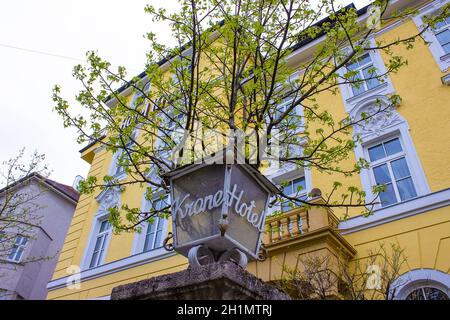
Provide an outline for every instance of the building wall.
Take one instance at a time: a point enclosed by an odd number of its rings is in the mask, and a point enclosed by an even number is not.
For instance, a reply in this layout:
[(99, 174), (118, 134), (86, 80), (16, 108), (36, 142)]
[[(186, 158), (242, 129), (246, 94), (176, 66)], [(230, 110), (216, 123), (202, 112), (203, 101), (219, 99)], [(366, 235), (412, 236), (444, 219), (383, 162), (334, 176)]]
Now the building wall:
[[(444, 192), (450, 187), (450, 172), (449, 168), (450, 152), (450, 128), (447, 123), (450, 118), (450, 90), (441, 83), (442, 73), (426, 45), (418, 41), (413, 50), (407, 50), (401, 45), (392, 49), (408, 59), (409, 65), (401, 69), (399, 73), (390, 75), (390, 79), (396, 92), (403, 98), (397, 111), (408, 123), (409, 131), (430, 189), (431, 193)], [(446, 273), (450, 273), (450, 216), (449, 197), (437, 205), (426, 209), (421, 213), (402, 213), (386, 221), (364, 226), (365, 222), (359, 222), (362, 226), (356, 231), (352, 230), (344, 232), (344, 238), (358, 250), (357, 258), (364, 257), (368, 250), (376, 247), (381, 243), (396, 243), (405, 248), (408, 261), (404, 271), (425, 268), (435, 269)], [(86, 270), (81, 273), (81, 289), (70, 290), (65, 287), (64, 280), (67, 275), (66, 268), (71, 265), (80, 265), (85, 251), (94, 217), (99, 207), (94, 195), (82, 196), (75, 213), (53, 280), (49, 285), (52, 289), (48, 294), (48, 299), (88, 299), (109, 296), (112, 288), (120, 284), (135, 281), (160, 274), (177, 271), (186, 267), (186, 260), (178, 255), (164, 258), (142, 266), (131, 266), (119, 271), (106, 274), (92, 270)], [(114, 270), (115, 261), (129, 258), (135, 235), (125, 233), (112, 237), (103, 270)], [(342, 96), (323, 93), (318, 98), (318, 103), (323, 106), (330, 106), (328, 111), (339, 117), (344, 117), (346, 113)], [(391, 39), (417, 33), (417, 26), (409, 20), (377, 36), (376, 40)], [(108, 172), (112, 157), (103, 150), (96, 153), (92, 163), (90, 174), (100, 178)], [(342, 176), (312, 172), (312, 187), (320, 188), (325, 194), (329, 190), (331, 181), (337, 180), (342, 181)], [(273, 279), (282, 275), (275, 259), (271, 267), (267, 268), (266, 264), (258, 269), (258, 264), (251, 264), (248, 269), (264, 279)], [(122, 195), (124, 202), (138, 204), (142, 202), (142, 191), (129, 189)], [(361, 180), (358, 175), (345, 179), (345, 185), (353, 185), (361, 187)], [(298, 253), (292, 252), (277, 260), (297, 261)], [(360, 210), (352, 210), (349, 224), (359, 221)], [(397, 204), (393, 210), (403, 212), (404, 204)], [(424, 196), (420, 202), (425, 206), (430, 196)], [(335, 214), (342, 217), (344, 211), (336, 209)], [(381, 219), (384, 211), (374, 214)], [(349, 166), (356, 158), (350, 157)]]
[[(75, 208), (75, 204), (59, 195), (55, 194), (53, 190), (48, 190), (40, 195), (36, 202), (43, 208), (35, 213), (40, 217), (40, 223), (38, 227), (34, 227), (30, 233), (33, 235), (27, 244), (21, 260), (36, 258), (46, 258), (32, 262), (28, 262), (23, 265), (13, 263), (9, 263), (0, 265), (0, 286), (5, 289), (14, 293), (25, 299), (45, 299), (47, 295), (47, 290), (46, 285), (53, 275), (59, 256), (59, 252), (63, 245), (65, 236), (72, 219), (72, 215)], [(24, 192), (32, 192), (36, 189), (34, 185), (27, 185)]]

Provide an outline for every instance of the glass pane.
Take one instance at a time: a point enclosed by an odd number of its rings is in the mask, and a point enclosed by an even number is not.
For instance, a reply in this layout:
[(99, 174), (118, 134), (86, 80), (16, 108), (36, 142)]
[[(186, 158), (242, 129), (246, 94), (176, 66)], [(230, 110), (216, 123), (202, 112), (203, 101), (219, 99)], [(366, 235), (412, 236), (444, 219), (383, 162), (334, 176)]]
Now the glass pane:
[(295, 194), (300, 191), (301, 192), (305, 191), (306, 190), (305, 179), (306, 178), (303, 177), (293, 180), (293, 194)]
[[(354, 96), (356, 96), (366, 91), (365, 85), (364, 82), (356, 82), (356, 83), (352, 85), (352, 91)], [(359, 72), (358, 74), (354, 76), (351, 80), (351, 81), (355, 81), (363, 79), (362, 78)]]
[(408, 177), (411, 175), (410, 174), (405, 158), (404, 157), (391, 162), (391, 166), (394, 174), (395, 179), (398, 180), (402, 178)]
[(282, 212), (286, 212), (291, 210), (291, 206), (288, 204), (291, 202), (287, 201), (284, 201), (286, 202), (282, 202), (281, 205), (281, 210)]
[(423, 295), (423, 293), (422, 288), (418, 288), (420, 289), (417, 289), (412, 292), (407, 296), (406, 300), (423, 300), (426, 298)]
[(15, 254), (16, 256), (17, 249), (18, 247), (17, 246), (13, 246), (13, 247), (8, 257), (9, 260), (14, 260)]
[(111, 225), (110, 226), (109, 221), (105, 220), (106, 221), (102, 221), (99, 233), (101, 233), (105, 231), (109, 230)]
[(94, 251), (90, 264), (90, 268), (95, 267), (97, 264), (97, 258), (99, 253), (97, 250), (95, 253)]
[(415, 290), (410, 293), (406, 298), (406, 300), (449, 300), (449, 297), (442, 291), (438, 289), (430, 287), (423, 287)]
[(450, 53), (450, 43), (447, 44), (443, 46), (442, 46), (445, 53)]
[(386, 184), (386, 191), (381, 193), (380, 194), (380, 198), (381, 204), (383, 207), (386, 206), (396, 203), (397, 201), (395, 194), (394, 187), (393, 189), (392, 183), (388, 183), (390, 184)]
[(156, 234), (152, 233), (146, 236), (144, 246), (144, 251), (147, 251), (153, 249), (153, 245), (154, 235)]
[(22, 248), (24, 247), (19, 247), (16, 253), (15, 260), (15, 261), (19, 261), (20, 260), (24, 249)]
[(23, 237), (19, 235), (17, 235), (15, 240), (15, 244), (20, 245), (22, 241), (22, 239)]
[(356, 70), (358, 67), (358, 63), (357, 61), (346, 65), (347, 69), (351, 71)]
[(427, 300), (449, 300), (449, 297), (442, 291), (438, 289), (430, 287), (426, 287), (422, 289)]
[(28, 238), (26, 237), (21, 237), (21, 243), (19, 243), (23, 246), (25, 246), (28, 240)]
[(438, 40), (441, 45), (444, 45), (450, 42), (450, 30), (447, 29), (441, 32), (436, 34), (436, 36)]
[(386, 154), (389, 156), (398, 153), (402, 151), (402, 148), (400, 142), (398, 138), (391, 140), (384, 143), (384, 148), (385, 146)]
[(157, 231), (161, 231), (163, 228), (164, 223), (163, 218), (158, 218), (158, 224)]
[(95, 244), (94, 251), (99, 251), (101, 248), (103, 237), (101, 236), (99, 237), (98, 237)]
[(383, 184), (390, 183), (391, 181), (391, 179), (388, 168), (386, 164), (383, 164), (383, 165), (376, 167), (373, 168), (373, 170), (376, 182), (377, 185), (381, 185)]
[(417, 196), (412, 179), (411, 178), (407, 178), (396, 182), (397, 183), (397, 187), (400, 195), (401, 201), (406, 200)]
[(154, 244), (154, 248), (160, 247), (161, 245), (162, 231), (158, 231), (156, 234), (156, 238)]
[(384, 150), (382, 144), (375, 146), (368, 149), (370, 161), (375, 161), (384, 158), (386, 155)]
[(156, 228), (156, 224), (157, 224), (159, 219), (157, 218), (153, 220), (153, 223), (148, 223), (147, 232), (146, 234), (154, 233)]
[(364, 55), (360, 57), (359, 61), (359, 65), (362, 66), (366, 64), (371, 62), (371, 59), (369, 54), (368, 53), (364, 54)]
[(440, 29), (446, 25), (446, 22), (445, 21), (442, 21), (437, 23), (436, 24), (434, 29), (436, 30), (439, 30)]
[(369, 79), (369, 80), (366, 81), (366, 84), (369, 90), (379, 85), (380, 83), (380, 81), (376, 78), (370, 79), (370, 78), (377, 76), (377, 74), (376, 72), (372, 73), (368, 72), (374, 67), (371, 65), (366, 68), (363, 69), (363, 73), (364, 79)]

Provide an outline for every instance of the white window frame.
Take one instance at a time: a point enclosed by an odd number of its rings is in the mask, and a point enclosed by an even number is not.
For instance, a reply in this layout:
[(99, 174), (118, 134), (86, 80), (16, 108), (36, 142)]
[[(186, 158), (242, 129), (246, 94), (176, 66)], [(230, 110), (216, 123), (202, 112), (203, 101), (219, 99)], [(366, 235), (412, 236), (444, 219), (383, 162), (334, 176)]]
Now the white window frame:
[[(413, 175), (410, 168), (411, 167), (410, 162), (411, 162), (405, 150), (404, 142), (402, 141), (402, 137), (398, 134), (394, 133), (386, 136), (382, 139), (373, 140), (368, 143), (364, 145), (364, 152), (365, 158), (369, 163), (369, 172), (371, 183), (371, 187), (377, 185), (374, 173), (373, 168), (385, 164), (390, 163), (387, 165), (389, 173), (394, 190), (394, 192), (397, 202), (390, 205), (382, 206), (381, 205), (378, 206), (384, 208), (389, 206), (398, 204), (418, 197), (417, 191), (416, 180)], [(391, 168), (391, 163), (396, 160), (401, 158), (405, 158), (411, 177), (416, 192), (416, 196), (402, 201), (398, 190), (397, 182)], [(373, 161), (370, 160), (368, 149), (372, 147), (394, 139), (398, 139), (402, 148), (401, 152)]]
[[(423, 37), (425, 41), (429, 43), (429, 48), (431, 53), (441, 72), (448, 72), (450, 65), (450, 54), (446, 53), (445, 52), (439, 42), (434, 33), (430, 28), (423, 33)], [(419, 30), (422, 30), (424, 26), (423, 20), (422, 19), (424, 15), (430, 16), (437, 13), (442, 7), (450, 1), (450, 0), (435, 0), (421, 8), (419, 14), (411, 18)]]
[[(14, 263), (19, 263), (21, 262), (28, 244), (30, 240), (29, 237), (19, 234), (18, 233), (14, 239), (14, 243), (12, 248), (10, 252), (8, 253), (7, 260)], [(22, 240), (18, 245), (17, 242), (17, 238), (21, 237), (19, 238), (23, 239), (21, 240), (26, 239), (25, 243), (22, 243)], [(10, 258), (10, 257), (15, 249), (13, 258)], [(22, 250), (17, 258), (18, 253), (21, 248)]]
[(399, 277), (392, 283), (391, 288), (395, 300), (403, 300), (413, 291), (421, 287), (427, 286), (428, 287), (433, 287), (442, 291), (450, 297), (450, 275), (441, 271), (433, 269), (416, 269), (405, 273)]
[[(99, 208), (96, 214), (93, 218), (93, 222), (91, 228), (88, 238), (88, 241), (80, 264), (82, 270), (94, 269), (90, 268), (90, 264), (93, 252), (95, 247), (95, 243), (101, 226), (101, 222), (109, 218), (109, 213), (108, 208), (115, 206), (120, 206), (120, 190), (112, 188), (102, 192), (96, 199), (99, 204)], [(102, 258), (99, 265), (96, 267), (99, 267), (105, 263), (105, 259), (107, 255), (112, 234), (112, 228), (110, 228), (106, 239), (104, 245), (105, 249), (105, 253)]]
[[(303, 178), (305, 185), (305, 189), (304, 189), (298, 194), (296, 194), (296, 190), (294, 190), (294, 193), (290, 193), (287, 195), (291, 195), (295, 194), (299, 197), (307, 197), (308, 191), (307, 193), (306, 184), (306, 177), (303, 175), (299, 175), (298, 177), (288, 180), (288, 183), (291, 188), (291, 183), (293, 187), (293, 182), (298, 179)], [(286, 200), (285, 201), (281, 201), (283, 202), (279, 204), (279, 208), (282, 213), (285, 213), (290, 211), (296, 208), (296, 206), (288, 209), (290, 210), (283, 211), (283, 208), (282, 203), (285, 202), (291, 202), (293, 201)], [(285, 186), (283, 191), (287, 190)]]
[[(298, 196), (307, 195), (311, 192), (312, 188), (312, 179), (311, 170), (308, 168), (302, 168), (298, 169), (297, 168), (286, 171), (280, 170), (274, 174), (266, 176), (276, 185), (281, 185), (283, 182), (290, 181), (303, 177), (305, 178), (305, 185), (306, 187)], [(276, 205), (275, 204), (272, 208), (268, 208), (268, 215), (272, 214), (276, 211), (281, 211), (281, 203)]]
[[(375, 131), (377, 133), (361, 134), (362, 143), (356, 145), (354, 150), (356, 159), (363, 158), (370, 162), (368, 155), (368, 148), (390, 138), (398, 137), (402, 146), (416, 191), (417, 197), (425, 195), (431, 192), (412, 139), (409, 132), (409, 127), (406, 121), (398, 114), (396, 110), (392, 110), (390, 114), (391, 120), (384, 126)], [(366, 194), (366, 202), (369, 203), (374, 200), (375, 196), (372, 191), (372, 187), (375, 183), (371, 169), (362, 169), (360, 175), (362, 187)], [(386, 97), (380, 96), (376, 96), (367, 99), (353, 109), (350, 115), (355, 117), (368, 106), (372, 105), (375, 101), (379, 100), (386, 101)], [(374, 209), (380, 209), (382, 205), (376, 205)], [(404, 202), (399, 202), (394, 205), (402, 204)]]
[[(95, 268), (103, 264), (107, 253), (112, 227), (108, 221), (108, 217), (104, 217), (103, 219), (99, 219), (97, 223), (98, 224), (97, 231), (93, 240), (94, 246), (90, 253), (88, 261), (88, 268), (90, 269)], [(95, 252), (95, 246), (99, 238), (102, 238), (102, 242), (100, 247), (99, 254), (96, 259), (95, 265), (91, 266), (94, 256)], [(105, 222), (109, 225), (108, 229), (100, 232), (101, 225)]]
[[(161, 246), (145, 251), (144, 252), (144, 248), (147, 231), (150, 226), (147, 222), (142, 229), (140, 233), (136, 231), (131, 252), (131, 255), (148, 253), (154, 251), (155, 255), (159, 254), (159, 249), (161, 249)], [(146, 199), (145, 193), (144, 193), (142, 201), (141, 207), (143, 211), (149, 211), (152, 205), (152, 202), (159, 199), (159, 198), (163, 193), (162, 189), (155, 192), (150, 201)], [(167, 236), (169, 223), (168, 224), (168, 219), (157, 217), (159, 218), (155, 218), (153, 223), (157, 222), (157, 219), (162, 219), (163, 223), (162, 230), (162, 242), (165, 238)], [(170, 194), (167, 195), (170, 204)]]
[(96, 240), (97, 240), (102, 222), (109, 217), (108, 212), (101, 212), (94, 217), (94, 222), (91, 230), (83, 259), (81, 264), (82, 270), (86, 270), (95, 268), (99, 267), (105, 263), (105, 259), (108, 251), (112, 233), (112, 228), (110, 227), (107, 232), (104, 241), (104, 254), (100, 258), (98, 264), (94, 267), (90, 267), (92, 257), (94, 252)]
[[(174, 118), (174, 107), (170, 105), (167, 105), (164, 112), (160, 111), (160, 115), (163, 120), (164, 125), (167, 125), (173, 121), (168, 117)], [(160, 133), (158, 130), (158, 134), (156, 139), (155, 148), (157, 149), (164, 146), (164, 143), (159, 134)], [(171, 129), (173, 131), (169, 134), (172, 135), (177, 134), (177, 130), (180, 130), (180, 128), (176, 128), (178, 122), (174, 122), (175, 124), (173, 128), (166, 127), (166, 131), (167, 130)], [(166, 150), (160, 155), (163, 159), (167, 159), (171, 151), (170, 150)], [(182, 118), (181, 122), (182, 121), (184, 121), (185, 115), (180, 112), (177, 116), (181, 116)]]
[[(371, 89), (367, 90), (362, 93), (358, 95), (354, 96), (351, 84), (340, 84), (339, 86), (343, 101), (347, 112), (350, 113), (354, 107), (362, 101), (366, 99), (371, 96), (378, 95), (386, 95), (393, 94), (395, 91), (389, 76), (387, 73), (387, 69), (381, 56), (379, 50), (371, 50), (367, 52), (371, 58), (373, 66), (376, 68), (378, 75), (386, 74), (384, 77), (384, 82), (382, 82), (377, 86)], [(339, 76), (343, 77), (347, 72), (347, 68), (344, 66), (338, 70)], [(377, 47), (375, 40), (372, 38), (368, 40), (368, 44), (373, 47)], [(348, 48), (344, 48), (343, 51), (347, 51), (351, 49)]]

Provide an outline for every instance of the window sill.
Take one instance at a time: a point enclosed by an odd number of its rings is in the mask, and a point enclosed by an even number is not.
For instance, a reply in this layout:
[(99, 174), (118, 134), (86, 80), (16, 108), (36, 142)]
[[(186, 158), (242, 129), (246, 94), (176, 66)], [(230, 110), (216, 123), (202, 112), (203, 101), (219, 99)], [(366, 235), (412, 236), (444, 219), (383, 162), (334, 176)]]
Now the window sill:
[(385, 82), (358, 95), (350, 97), (351, 98), (346, 99), (346, 103), (353, 104), (362, 100), (366, 99), (367, 97), (382, 93), (386, 94), (391, 92), (382, 92), (384, 91), (388, 89), (389, 89), (390, 85), (387, 79)]
[[(173, 251), (168, 252), (163, 248), (157, 248), (157, 249), (146, 252), (133, 255), (116, 261), (103, 264), (99, 266), (88, 269), (83, 269), (80, 274), (80, 281), (85, 281), (101, 277), (135, 267), (150, 263), (159, 260), (173, 256), (177, 253)], [(64, 288), (66, 285), (66, 281), (69, 276), (61, 278), (49, 282), (47, 286), (47, 290), (54, 290), (60, 288)]]
[(8, 263), (22, 266), (24, 264), (20, 261), (22, 260), (17, 261), (10, 259), (0, 259), (0, 262)]

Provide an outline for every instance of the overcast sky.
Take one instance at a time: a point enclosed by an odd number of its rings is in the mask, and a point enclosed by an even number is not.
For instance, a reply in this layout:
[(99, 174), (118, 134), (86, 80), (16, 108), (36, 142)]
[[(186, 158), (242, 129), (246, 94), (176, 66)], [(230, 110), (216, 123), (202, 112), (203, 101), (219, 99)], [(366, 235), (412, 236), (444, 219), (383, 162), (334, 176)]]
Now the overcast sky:
[[(51, 90), (56, 83), (62, 86), (64, 96), (69, 99), (73, 97), (80, 87), (71, 76), (73, 66), (83, 61), (87, 50), (98, 50), (99, 54), (114, 65), (125, 65), (129, 70), (129, 74), (137, 74), (143, 71), (148, 43), (143, 37), (144, 33), (151, 30), (156, 31), (160, 39), (169, 39), (169, 34), (165, 28), (155, 26), (144, 12), (145, 5), (149, 3), (174, 9), (176, 0), (155, 1), (145, 0), (120, 1), (116, 0), (16, 0), (12, 1), (0, 0), (0, 107), (0, 162), (12, 157), (24, 146), (29, 154), (35, 150), (46, 155), (46, 161), (53, 171), (51, 177), (57, 181), (71, 185), (76, 175), (87, 176), (89, 165), (81, 159), (78, 151), (83, 147), (76, 143), (75, 130), (63, 128), (61, 119), (52, 109)], [(366, 4), (366, 0), (353, 1), (358, 8)]]

